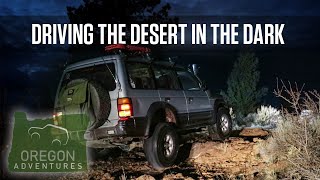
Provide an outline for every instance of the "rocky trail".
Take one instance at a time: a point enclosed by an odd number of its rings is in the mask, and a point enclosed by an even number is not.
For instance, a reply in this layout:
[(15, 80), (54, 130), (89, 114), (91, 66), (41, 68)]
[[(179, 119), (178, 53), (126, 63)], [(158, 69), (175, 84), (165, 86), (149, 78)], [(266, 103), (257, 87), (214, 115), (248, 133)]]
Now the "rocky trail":
[(74, 173), (61, 177), (61, 179), (137, 179), (213, 179), (263, 179), (267, 178), (269, 174), (275, 173), (275, 170), (283, 168), (282, 163), (274, 164), (270, 163), (269, 158), (263, 152), (263, 142), (267, 141), (267, 137), (271, 134), (267, 131), (257, 128), (255, 129), (245, 129), (241, 131), (235, 131), (231, 137), (223, 142), (211, 141), (206, 138), (202, 135), (196, 136), (192, 138), (181, 147), (176, 165), (161, 172), (154, 170), (150, 167), (145, 158), (142, 149), (137, 149), (131, 152), (124, 152), (116, 149), (105, 159), (92, 164), (92, 169), (85, 173)]

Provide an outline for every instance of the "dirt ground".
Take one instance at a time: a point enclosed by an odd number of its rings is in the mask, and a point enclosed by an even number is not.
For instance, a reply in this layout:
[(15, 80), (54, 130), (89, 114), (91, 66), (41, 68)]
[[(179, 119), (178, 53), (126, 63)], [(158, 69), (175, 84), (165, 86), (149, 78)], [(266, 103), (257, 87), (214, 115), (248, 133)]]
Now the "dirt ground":
[(279, 163), (277, 164), (270, 163), (269, 158), (264, 155), (261, 151), (261, 143), (265, 142), (270, 133), (261, 129), (245, 129), (241, 131), (234, 132), (233, 136), (223, 142), (211, 141), (200, 135), (188, 140), (180, 149), (177, 164), (172, 167), (160, 172), (152, 169), (147, 162), (144, 156), (142, 149), (137, 149), (130, 153), (121, 151), (119, 149), (115, 149), (112, 155), (101, 161), (96, 162), (92, 165), (92, 169), (86, 173), (77, 173), (66, 175), (60, 179), (137, 179), (141, 180), (164, 179), (252, 179), (274, 179), (276, 171), (284, 167), (284, 165)]

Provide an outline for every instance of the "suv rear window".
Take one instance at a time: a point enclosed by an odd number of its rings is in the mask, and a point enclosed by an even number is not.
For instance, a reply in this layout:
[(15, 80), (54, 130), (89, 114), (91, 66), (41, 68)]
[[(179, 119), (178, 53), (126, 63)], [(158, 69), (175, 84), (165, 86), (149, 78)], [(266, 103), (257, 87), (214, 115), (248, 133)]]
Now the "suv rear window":
[(85, 79), (89, 81), (98, 83), (109, 91), (113, 91), (116, 87), (116, 84), (114, 79), (115, 75), (115, 67), (114, 63), (106, 63), (108, 64), (104, 64), (92, 66), (71, 71), (67, 72), (64, 77), (62, 83), (62, 87), (66, 84), (73, 80), (78, 79)]
[(155, 89), (155, 85), (154, 81), (153, 76), (150, 65), (145, 63), (131, 62), (129, 62), (126, 64), (129, 78), (129, 83), (133, 89)]

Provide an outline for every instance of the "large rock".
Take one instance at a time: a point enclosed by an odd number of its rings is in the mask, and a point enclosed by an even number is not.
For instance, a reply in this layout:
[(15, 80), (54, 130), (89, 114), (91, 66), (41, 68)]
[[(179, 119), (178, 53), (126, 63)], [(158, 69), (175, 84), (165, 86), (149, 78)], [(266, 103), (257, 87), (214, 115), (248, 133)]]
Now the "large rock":
[(253, 142), (247, 141), (241, 138), (230, 138), (229, 140), (223, 143), (217, 142), (195, 143), (192, 146), (189, 158), (189, 162), (193, 164), (198, 167), (205, 167), (202, 171), (210, 171), (219, 172), (223, 173), (236, 175), (243, 174), (247, 174), (252, 175), (256, 173), (264, 171), (268, 164), (261, 156), (259, 145), (260, 141), (264, 141), (256, 138)]

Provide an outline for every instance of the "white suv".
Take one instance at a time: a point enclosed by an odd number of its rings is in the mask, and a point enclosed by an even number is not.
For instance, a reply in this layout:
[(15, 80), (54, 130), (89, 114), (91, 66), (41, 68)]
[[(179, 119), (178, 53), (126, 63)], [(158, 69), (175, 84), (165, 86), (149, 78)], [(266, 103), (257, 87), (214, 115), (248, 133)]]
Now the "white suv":
[(84, 136), (90, 148), (100, 148), (114, 146), (124, 146), (136, 142), (142, 142), (147, 159), (154, 168), (161, 169), (173, 165), (177, 156), (179, 145), (179, 136), (193, 131), (197, 131), (207, 126), (210, 135), (223, 139), (229, 136), (232, 128), (232, 123), (226, 103), (220, 98), (212, 98), (206, 88), (196, 74), (197, 67), (189, 69), (168, 61), (157, 61), (149, 57), (150, 49), (126, 45), (113, 45), (106, 48), (110, 55), (82, 61), (68, 66), (64, 72), (58, 88), (55, 105), (55, 114), (88, 114), (88, 124), (82, 122), (70, 124), (66, 123), (67, 119), (56, 121), (55, 124), (67, 128), (72, 126), (73, 128), (79, 124), (85, 124), (85, 131)]

